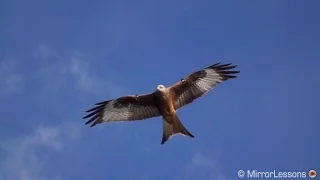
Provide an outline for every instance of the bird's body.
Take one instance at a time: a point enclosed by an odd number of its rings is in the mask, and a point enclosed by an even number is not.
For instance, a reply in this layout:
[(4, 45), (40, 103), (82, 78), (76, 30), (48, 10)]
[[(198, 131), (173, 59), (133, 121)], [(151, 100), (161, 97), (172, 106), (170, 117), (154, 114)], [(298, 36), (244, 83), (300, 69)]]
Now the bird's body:
[(186, 129), (177, 116), (176, 110), (183, 106), (188, 104), (199, 97), (206, 93), (218, 84), (228, 79), (237, 77), (231, 74), (239, 73), (239, 71), (229, 71), (237, 66), (229, 66), (232, 64), (223, 64), (217, 63), (202, 70), (195, 72), (173, 85), (167, 88), (162, 85), (158, 85), (155, 91), (150, 94), (124, 96), (117, 99), (102, 102), (95, 104), (98, 106), (86, 111), (91, 113), (83, 118), (91, 118), (86, 124), (93, 122), (91, 127), (104, 122), (121, 121), (128, 121), (141, 120), (153, 117), (162, 116), (163, 122), (163, 135), (161, 144), (164, 144), (172, 135), (181, 134), (193, 138), (194, 136)]
[(170, 94), (169, 94), (167, 89), (162, 85), (158, 85), (156, 91), (155, 90), (154, 94), (156, 98), (159, 103), (157, 106), (162, 115), (166, 115), (168, 116), (172, 115), (175, 111), (174, 106), (171, 99)]
[(169, 138), (172, 135), (180, 133), (184, 135), (188, 136), (192, 138), (195, 137), (189, 132), (188, 132), (179, 119), (176, 113), (176, 109), (174, 107), (173, 98), (168, 89), (166, 89), (163, 85), (159, 85), (158, 84), (157, 89), (154, 93), (159, 104), (157, 106), (162, 116), (163, 120), (163, 126), (164, 128), (163, 133), (164, 131), (163, 136), (161, 144), (164, 144)]
[(156, 91), (155, 90), (154, 94), (156, 98), (159, 103), (158, 106), (157, 106), (162, 114), (163, 115), (169, 115), (174, 109), (173, 104), (171, 102), (171, 98), (167, 91), (163, 85), (158, 85)]

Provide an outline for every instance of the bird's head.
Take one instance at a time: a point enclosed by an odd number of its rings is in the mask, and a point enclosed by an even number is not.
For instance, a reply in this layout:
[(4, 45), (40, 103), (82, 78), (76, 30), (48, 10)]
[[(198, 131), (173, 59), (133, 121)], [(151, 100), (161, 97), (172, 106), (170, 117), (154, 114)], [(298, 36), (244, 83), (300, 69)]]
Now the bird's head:
[(166, 90), (165, 86), (163, 85), (158, 85), (157, 87), (157, 91), (161, 91), (162, 92)]

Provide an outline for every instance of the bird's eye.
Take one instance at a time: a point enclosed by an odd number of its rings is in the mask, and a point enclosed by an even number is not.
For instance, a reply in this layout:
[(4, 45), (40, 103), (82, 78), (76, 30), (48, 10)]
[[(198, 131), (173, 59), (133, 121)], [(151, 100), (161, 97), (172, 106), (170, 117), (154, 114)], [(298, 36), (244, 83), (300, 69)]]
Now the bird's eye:
[(187, 81), (185, 79), (181, 79), (181, 82), (184, 83)]

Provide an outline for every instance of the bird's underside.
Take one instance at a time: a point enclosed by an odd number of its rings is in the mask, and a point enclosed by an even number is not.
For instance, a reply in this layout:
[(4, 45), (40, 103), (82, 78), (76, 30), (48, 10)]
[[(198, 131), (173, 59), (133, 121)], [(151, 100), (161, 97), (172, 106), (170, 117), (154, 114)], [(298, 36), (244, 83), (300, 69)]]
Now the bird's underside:
[(217, 85), (229, 79), (237, 78), (235, 74), (241, 72), (233, 70), (237, 65), (216, 63), (201, 70), (193, 73), (182, 79), (175, 84), (167, 88), (162, 85), (158, 85), (156, 91), (150, 94), (132, 95), (125, 96), (115, 99), (97, 103), (95, 107), (87, 111), (88, 115), (85, 116), (84, 119), (89, 119), (85, 124), (91, 124), (91, 127), (104, 122), (112, 122), (131, 121), (142, 120), (154, 117), (162, 116), (163, 122), (163, 134), (161, 144), (164, 144), (172, 135), (181, 134), (193, 138), (194, 136), (187, 130), (179, 119), (176, 113), (176, 110), (192, 102), (212, 89)]

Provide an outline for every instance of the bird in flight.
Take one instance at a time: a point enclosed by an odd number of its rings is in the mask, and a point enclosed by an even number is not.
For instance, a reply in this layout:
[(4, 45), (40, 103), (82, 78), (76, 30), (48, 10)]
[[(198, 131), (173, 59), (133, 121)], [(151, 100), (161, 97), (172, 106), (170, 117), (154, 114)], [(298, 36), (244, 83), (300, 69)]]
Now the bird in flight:
[(165, 87), (164, 85), (158, 85), (156, 89), (153, 93), (136, 95), (131, 95), (120, 97), (116, 99), (106, 101), (97, 103), (95, 107), (86, 111), (89, 114), (82, 118), (85, 119), (90, 118), (85, 124), (91, 124), (91, 127), (104, 122), (110, 122), (131, 121), (142, 120), (154, 117), (162, 116), (163, 122), (163, 134), (161, 144), (164, 144), (172, 135), (179, 134), (193, 138), (195, 137), (184, 126), (177, 115), (176, 111), (180, 108), (192, 102), (212, 89), (217, 85), (229, 79), (237, 78), (236, 74), (240, 72), (233, 69), (237, 66), (230, 63), (226, 64), (217, 63), (193, 73), (182, 79), (175, 84), (169, 87)]

